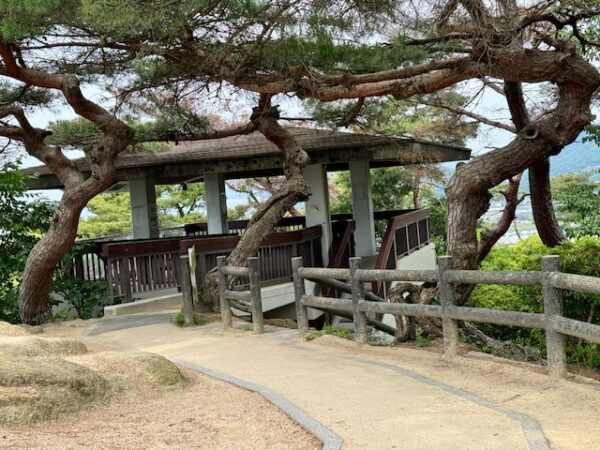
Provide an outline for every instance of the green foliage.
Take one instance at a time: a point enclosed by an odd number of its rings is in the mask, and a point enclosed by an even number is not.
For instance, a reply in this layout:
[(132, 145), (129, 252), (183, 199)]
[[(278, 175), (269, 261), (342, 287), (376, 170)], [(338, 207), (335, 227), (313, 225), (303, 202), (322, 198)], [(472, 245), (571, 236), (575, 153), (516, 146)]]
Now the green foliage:
[(80, 219), (78, 233), (81, 237), (88, 238), (116, 234), (120, 234), (130, 232), (132, 228), (129, 193), (104, 193), (95, 197), (88, 203), (87, 208), (91, 214), (88, 217)]
[[(412, 173), (410, 168), (400, 167), (394, 167), (392, 168), (380, 168), (371, 170), (372, 197), (374, 210), (406, 209), (412, 207), (412, 200), (410, 195), (412, 191)], [(331, 205), (331, 209), (332, 213), (352, 212), (352, 194), (350, 174), (347, 170), (342, 172), (335, 172), (332, 176), (332, 182), (339, 191), (332, 200)]]
[(425, 52), (419, 47), (405, 45), (405, 39), (400, 36), (395, 38), (389, 45), (383, 46), (358, 45), (353, 42), (338, 40), (328, 29), (313, 21), (313, 28), (304, 36), (290, 36), (276, 45), (266, 54), (261, 55), (263, 64), (267, 63), (272, 69), (280, 70), (292, 66), (308, 66), (332, 73), (364, 73), (391, 68), (405, 63), (418, 62), (425, 56)]
[[(442, 104), (454, 110), (461, 110), (465, 107), (469, 99), (453, 90), (448, 90), (437, 94), (432, 98), (425, 96), (414, 101), (398, 100), (390, 98), (380, 98), (367, 100), (356, 118), (356, 128), (372, 133), (381, 134), (385, 136), (410, 136), (445, 144), (464, 145), (468, 138), (476, 136), (478, 128), (477, 124), (466, 120), (455, 113), (446, 109), (419, 103), (419, 101), (435, 105)], [(345, 118), (350, 116), (350, 112), (355, 105), (354, 101), (342, 101), (327, 103), (320, 103), (310, 100), (308, 104), (314, 112), (314, 116), (318, 123), (334, 127), (343, 122)]]
[(4, 81), (0, 80), (0, 104), (5, 105), (12, 104), (18, 101), (18, 105), (22, 108), (27, 109), (31, 107), (48, 106), (56, 99), (56, 95), (48, 90), (19, 86), (11, 82), (8, 83)]
[[(210, 129), (208, 119), (202, 116), (193, 118), (180, 116), (178, 111), (168, 109), (169, 105), (163, 103), (155, 106), (160, 108), (161, 114), (157, 115), (151, 120), (143, 121), (130, 117), (124, 119), (135, 132), (133, 145), (131, 150), (156, 152), (165, 150), (169, 148), (166, 143), (154, 141), (168, 140), (174, 133), (184, 134), (192, 132), (196, 133), (205, 132)], [(103, 137), (102, 132), (91, 122), (83, 118), (56, 121), (50, 124), (52, 135), (46, 139), (49, 144), (82, 149), (98, 143)]]
[(18, 289), (27, 257), (30, 251), (40, 237), (48, 228), (53, 214), (54, 204), (41, 200), (35, 196), (26, 192), (26, 182), (27, 178), (18, 172), (18, 163), (5, 162), (0, 168), (0, 320), (14, 323), (19, 321), (18, 312)]
[(105, 282), (92, 282), (79, 279), (63, 271), (58, 270), (56, 274), (52, 287), (53, 303), (57, 305), (64, 304), (71, 306), (76, 311), (77, 315), (80, 319), (88, 319), (102, 315), (102, 307), (108, 305), (112, 304), (112, 298), (109, 296), (108, 287)]
[(17, 2), (9, 0), (0, 0), (0, 34), (3, 40), (8, 41), (15, 41), (27, 36), (42, 32), (57, 23), (66, 22), (73, 18), (73, 14), (77, 9), (79, 0), (21, 0)]
[(324, 335), (332, 335), (343, 339), (352, 340), (353, 338), (352, 333), (347, 329), (342, 327), (330, 326), (326, 326), (320, 331), (314, 331), (308, 332), (305, 336), (305, 341), (310, 341), (315, 339)]
[(205, 214), (197, 211), (205, 207), (204, 196), (204, 183), (189, 183), (183, 186), (181, 185), (166, 185), (157, 187), (157, 204), (160, 225), (164, 227), (180, 225), (186, 223), (202, 222), (206, 220)]
[[(563, 272), (600, 277), (600, 238), (585, 236), (575, 240), (566, 242), (554, 248), (545, 247), (539, 238), (534, 237), (523, 240), (515, 244), (496, 246), (481, 264), (482, 270), (541, 271), (541, 256), (555, 254), (560, 257)], [(539, 313), (543, 312), (542, 288), (522, 286), (478, 285), (469, 300), (473, 306), (487, 308)], [(580, 320), (600, 323), (600, 296), (567, 291), (564, 297), (565, 316)], [(490, 325), (481, 325), (483, 331), (500, 340), (511, 340), (520, 344), (528, 345), (546, 351), (543, 330), (531, 330), (513, 327), (505, 327)], [(581, 343), (573, 339), (568, 339), (568, 349), (570, 361), (583, 363), (599, 367), (600, 357), (594, 354), (594, 345)]]
[(426, 198), (423, 206), (430, 210), (429, 229), (438, 255), (445, 255), (447, 247), (447, 200), (445, 196), (431, 196)]
[[(129, 233), (132, 229), (132, 224), (129, 193), (103, 193), (90, 201), (87, 206), (90, 215), (80, 220), (78, 232), (81, 237), (88, 238), (116, 234)], [(158, 216), (160, 227), (167, 227), (181, 225), (187, 223), (201, 222), (206, 220), (205, 214), (197, 211), (204, 206), (204, 185), (200, 183), (188, 183), (186, 187), (165, 185), (156, 187)]]
[[(205, 325), (216, 320), (216, 317), (212, 317), (200, 314), (196, 312), (193, 312), (193, 321), (194, 325), (199, 326)], [(184, 314), (181, 309), (173, 318), (173, 322), (178, 326), (184, 326), (185, 322)]]
[(416, 334), (415, 345), (418, 347), (427, 347), (430, 345), (431, 341), (429, 336), (427, 335), (423, 335), (423, 331), (421, 327), (417, 325), (416, 330)]
[[(118, 40), (142, 35), (159, 40), (169, 40), (177, 35), (185, 26), (189, 26), (190, 21), (195, 14), (200, 14), (208, 10), (207, 6), (214, 2), (207, 0), (179, 0), (175, 2), (166, 2), (159, 0), (80, 0), (81, 6), (80, 15), (85, 22), (93, 25), (100, 33), (108, 35)], [(232, 3), (239, 3), (237, 0)]]
[(600, 236), (600, 184), (592, 180), (590, 173), (582, 173), (574, 174), (570, 173), (565, 175), (560, 175), (552, 179), (553, 198), (558, 202), (558, 207), (559, 219), (568, 237), (577, 237), (589, 235)]

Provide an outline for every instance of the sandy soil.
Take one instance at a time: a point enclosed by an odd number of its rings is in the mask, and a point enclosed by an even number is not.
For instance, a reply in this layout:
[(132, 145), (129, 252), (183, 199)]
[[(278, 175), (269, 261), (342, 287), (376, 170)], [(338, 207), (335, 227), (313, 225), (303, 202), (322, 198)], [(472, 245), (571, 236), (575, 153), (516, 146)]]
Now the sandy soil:
[[(600, 428), (594, 425), (600, 407), (600, 383), (587, 379), (554, 380), (547, 376), (543, 367), (511, 361), (461, 349), (465, 352), (453, 360), (444, 359), (434, 345), (425, 349), (360, 346), (353, 342), (327, 336), (308, 342), (298, 341), (296, 331), (267, 327), (267, 333), (257, 336), (237, 330), (224, 333), (219, 323), (183, 329), (165, 323), (117, 331), (85, 338), (87, 345), (108, 348), (126, 347), (155, 352), (174, 358), (180, 358), (269, 387), (290, 400), (343, 438), (345, 449), (415, 448), (430, 450), (434, 448), (489, 449), (526, 448), (519, 424), (511, 418), (372, 363), (383, 363), (411, 371), (473, 394), (496, 405), (527, 415), (538, 423), (553, 449), (578, 450), (600, 448)], [(83, 324), (75, 323), (46, 330), (48, 334), (85, 337), (86, 329)], [(296, 448), (292, 443), (283, 448)]]
[(158, 389), (145, 389), (125, 395), (106, 406), (61, 420), (41, 423), (32, 426), (0, 427), (0, 449), (42, 449), (46, 450), (95, 449), (274, 449), (320, 449), (320, 442), (280, 411), (258, 395), (190, 371), (182, 370), (186, 379), (186, 387), (173, 392), (165, 392)]
[(544, 368), (536, 365), (512, 361), (472, 351), (449, 361), (445, 359), (434, 349), (413, 349), (405, 347), (381, 347), (361, 346), (353, 342), (329, 336), (325, 336), (316, 340), (303, 344), (328, 353), (334, 351), (337, 355), (363, 358), (405, 368), (479, 396), (498, 405), (526, 414), (538, 422), (547, 438), (552, 449), (577, 450), (595, 450), (600, 448), (600, 428), (594, 425), (594, 420), (600, 410), (600, 383), (595, 380), (570, 374), (569, 380), (552, 380), (545, 372)]

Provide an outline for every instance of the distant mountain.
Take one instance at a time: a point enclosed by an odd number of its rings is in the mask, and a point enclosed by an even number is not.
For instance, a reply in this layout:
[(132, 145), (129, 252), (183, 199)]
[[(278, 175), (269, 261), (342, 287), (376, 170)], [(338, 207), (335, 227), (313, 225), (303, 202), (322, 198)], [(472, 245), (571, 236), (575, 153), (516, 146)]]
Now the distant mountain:
[[(551, 177), (569, 173), (576, 173), (596, 169), (600, 169), (600, 146), (594, 142), (583, 142), (584, 134), (581, 134), (575, 142), (565, 147), (560, 154), (551, 158)], [(535, 228), (532, 221), (531, 204), (530, 199), (526, 198), (518, 207), (516, 213), (519, 230), (521, 236), (526, 236), (531, 234), (535, 234)], [(504, 202), (500, 200), (493, 200), (488, 211), (483, 218), (485, 221), (496, 222), (500, 215), (504, 206)], [(506, 243), (515, 241), (518, 237), (512, 227), (500, 242)], [(443, 163), (443, 167), (449, 178), (454, 171), (456, 163)], [(529, 192), (528, 177), (527, 173), (525, 173), (521, 185), (520, 190), (524, 192)], [(600, 181), (600, 172), (592, 177)], [(443, 195), (443, 190), (439, 192)]]
[(583, 134), (576, 141), (563, 149), (560, 154), (551, 158), (551, 176), (572, 172), (575, 173), (592, 169), (596, 169), (600, 168), (600, 146), (594, 142), (583, 142)]
[[(600, 146), (594, 142), (583, 142), (584, 133), (577, 138), (577, 140), (563, 149), (560, 154), (551, 158), (551, 177), (568, 173), (576, 173), (594, 169), (600, 169)], [(449, 178), (454, 171), (455, 162), (441, 164)], [(525, 173), (521, 189), (528, 192), (527, 173)], [(600, 180), (600, 173), (593, 177)]]

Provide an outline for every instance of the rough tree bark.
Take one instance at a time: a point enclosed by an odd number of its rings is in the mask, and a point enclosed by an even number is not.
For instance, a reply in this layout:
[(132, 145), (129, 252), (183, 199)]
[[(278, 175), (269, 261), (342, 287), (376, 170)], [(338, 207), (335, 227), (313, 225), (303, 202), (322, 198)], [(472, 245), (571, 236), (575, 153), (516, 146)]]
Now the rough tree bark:
[(550, 163), (548, 157), (532, 165), (529, 169), (529, 181), (533, 216), (537, 231), (542, 241), (546, 246), (553, 247), (565, 241), (566, 237), (559, 225), (556, 217), (552, 199), (550, 180)]
[(60, 91), (68, 103), (77, 114), (93, 122), (104, 135), (97, 144), (85, 149), (86, 157), (90, 163), (91, 175), (86, 179), (73, 163), (62, 152), (60, 147), (47, 145), (44, 141), (50, 132), (32, 127), (20, 108), (13, 108), (7, 112), (17, 119), (19, 127), (5, 126), (0, 128), (0, 135), (16, 132), (17, 136), (10, 137), (21, 141), (28, 153), (46, 164), (64, 185), (64, 193), (55, 212), (49, 230), (33, 248), (27, 259), (19, 292), (19, 309), (21, 320), (25, 323), (33, 325), (41, 324), (51, 319), (51, 311), (48, 300), (50, 287), (55, 267), (64, 255), (72, 246), (75, 240), (80, 213), (90, 199), (106, 189), (113, 183), (115, 173), (113, 163), (115, 157), (129, 145), (133, 137), (133, 131), (123, 122), (98, 105), (84, 97), (80, 89), (78, 79), (73, 75), (51, 74), (19, 66), (14, 56), (12, 48), (6, 43), (0, 42), (0, 55), (4, 64), (0, 70), (0, 74), (7, 76), (29, 85)]
[[(309, 160), (308, 154), (298, 145), (294, 137), (278, 123), (279, 113), (277, 107), (272, 107), (270, 103), (270, 96), (262, 96), (259, 106), (254, 109), (250, 119), (253, 124), (265, 137), (279, 148), (283, 154), (283, 170), (285, 178), (278, 191), (262, 204), (250, 220), (248, 225), (238, 244), (228, 258), (228, 264), (235, 266), (245, 266), (247, 258), (255, 255), (262, 243), (272, 231), (274, 227), (297, 202), (305, 200), (311, 195), (301, 170), (306, 166)], [(198, 309), (203, 312), (208, 311), (218, 312), (219, 305), (216, 273), (212, 270), (206, 277), (200, 288), (199, 302)]]
[[(532, 209), (534, 221), (540, 237), (546, 246), (555, 246), (567, 239), (558, 224), (553, 207), (550, 184), (550, 164), (548, 158), (542, 158), (529, 167), (529, 181)], [(518, 133), (529, 125), (529, 115), (527, 111), (522, 90), (522, 86), (520, 82), (509, 81), (505, 83), (505, 93), (512, 119)]]

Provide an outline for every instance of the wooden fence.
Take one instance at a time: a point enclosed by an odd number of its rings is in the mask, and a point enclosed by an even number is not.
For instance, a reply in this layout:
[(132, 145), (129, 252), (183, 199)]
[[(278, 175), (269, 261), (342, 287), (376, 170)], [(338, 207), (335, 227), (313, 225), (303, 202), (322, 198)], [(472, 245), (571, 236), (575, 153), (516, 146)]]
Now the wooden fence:
[[(236, 267), (227, 265), (227, 259), (224, 255), (217, 258), (217, 263), (219, 278), (219, 289), (220, 307), (223, 324), (225, 329), (232, 328), (232, 313), (231, 308), (234, 307), (250, 313), (252, 320), (254, 333), (261, 334), (264, 328), (264, 324), (262, 303), (260, 281), (261, 277), (260, 270), (259, 258), (255, 257), (248, 258), (247, 263), (247, 267)], [(231, 281), (228, 277), (243, 278), (248, 278), (247, 290), (233, 290)]]
[[(485, 271), (473, 270), (453, 270), (451, 257), (439, 257), (437, 270), (360, 270), (360, 258), (351, 258), (349, 269), (333, 269), (304, 267), (300, 258), (294, 258), (292, 262), (298, 325), (302, 333), (308, 331), (307, 307), (328, 311), (339, 311), (352, 314), (356, 341), (366, 344), (368, 337), (367, 330), (368, 314), (386, 314), (442, 318), (444, 352), (449, 357), (456, 356), (458, 344), (458, 321), (470, 321), (512, 326), (544, 329), (546, 334), (548, 370), (551, 377), (564, 378), (567, 372), (566, 361), (565, 336), (572, 336), (600, 343), (600, 326), (563, 317), (563, 289), (593, 294), (600, 294), (600, 278), (561, 273), (558, 256), (547, 256), (542, 258), (542, 272)], [(467, 307), (454, 305), (454, 294), (453, 283), (472, 284), (492, 284), (534, 286), (542, 286), (544, 305), (544, 313), (531, 313)], [(369, 300), (373, 295), (365, 290), (365, 282), (438, 282), (440, 305), (393, 303)], [(304, 286), (306, 279), (317, 280), (350, 280), (352, 300), (307, 295)]]
[[(240, 235), (215, 235), (195, 238), (178, 238), (131, 241), (103, 244), (102, 255), (106, 261), (107, 280), (112, 295), (121, 297), (123, 302), (131, 302), (135, 295), (167, 289), (179, 288), (181, 284), (179, 256), (186, 255), (189, 248), (194, 247), (196, 251), (196, 278), (202, 281), (210, 270), (217, 266), (217, 257), (229, 255), (240, 240)], [(291, 257), (302, 255), (306, 265), (322, 266), (321, 247), (321, 226), (316, 226), (284, 233), (272, 233), (265, 239), (258, 252), (262, 266), (261, 271), (262, 280), (272, 283), (291, 280), (292, 272), (290, 261)]]

